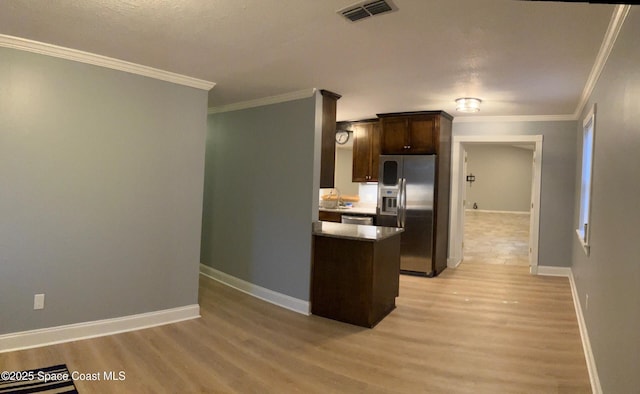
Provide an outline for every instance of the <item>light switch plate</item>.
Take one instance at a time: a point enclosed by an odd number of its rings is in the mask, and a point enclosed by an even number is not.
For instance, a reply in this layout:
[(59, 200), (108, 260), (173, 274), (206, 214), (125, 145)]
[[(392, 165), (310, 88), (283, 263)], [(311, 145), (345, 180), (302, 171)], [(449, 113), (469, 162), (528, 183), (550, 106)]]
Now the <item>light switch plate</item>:
[(34, 310), (37, 310), (44, 309), (45, 294), (35, 294), (34, 297)]

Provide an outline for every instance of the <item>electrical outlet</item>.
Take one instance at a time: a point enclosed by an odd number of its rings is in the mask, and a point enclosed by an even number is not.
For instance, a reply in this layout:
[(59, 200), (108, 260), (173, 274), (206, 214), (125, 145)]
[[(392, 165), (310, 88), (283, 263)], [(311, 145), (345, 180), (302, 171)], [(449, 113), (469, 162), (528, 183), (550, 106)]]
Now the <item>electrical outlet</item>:
[(585, 310), (588, 310), (589, 300), (589, 296), (590, 295), (586, 294), (585, 306)]
[(34, 310), (37, 310), (44, 309), (45, 294), (35, 294), (34, 297)]

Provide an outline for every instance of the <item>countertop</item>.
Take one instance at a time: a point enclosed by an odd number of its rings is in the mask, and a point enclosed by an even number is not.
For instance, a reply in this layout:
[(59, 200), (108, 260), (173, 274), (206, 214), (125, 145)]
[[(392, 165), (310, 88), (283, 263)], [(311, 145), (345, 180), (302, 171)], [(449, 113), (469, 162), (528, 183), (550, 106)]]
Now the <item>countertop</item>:
[(405, 230), (401, 228), (376, 226), (326, 222), (321, 221), (313, 223), (312, 234), (314, 235), (364, 241), (380, 241), (399, 234)]
[(337, 212), (345, 214), (350, 214), (369, 215), (376, 216), (376, 207), (374, 206), (372, 207), (368, 207), (338, 208), (326, 208), (320, 207), (319, 210), (329, 212)]

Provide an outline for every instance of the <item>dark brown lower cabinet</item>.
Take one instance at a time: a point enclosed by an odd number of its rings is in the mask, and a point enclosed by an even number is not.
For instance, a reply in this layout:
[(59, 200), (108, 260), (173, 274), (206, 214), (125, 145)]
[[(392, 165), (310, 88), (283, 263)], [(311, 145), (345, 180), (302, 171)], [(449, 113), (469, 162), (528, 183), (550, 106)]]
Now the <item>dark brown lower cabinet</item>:
[(329, 211), (319, 211), (319, 220), (322, 221), (327, 221), (340, 223), (341, 221), (341, 213), (337, 212)]
[(313, 235), (313, 252), (311, 298), (311, 310), (312, 314), (360, 326), (372, 328), (395, 308), (395, 300), (399, 292), (400, 246), (400, 234), (379, 241), (347, 239)]

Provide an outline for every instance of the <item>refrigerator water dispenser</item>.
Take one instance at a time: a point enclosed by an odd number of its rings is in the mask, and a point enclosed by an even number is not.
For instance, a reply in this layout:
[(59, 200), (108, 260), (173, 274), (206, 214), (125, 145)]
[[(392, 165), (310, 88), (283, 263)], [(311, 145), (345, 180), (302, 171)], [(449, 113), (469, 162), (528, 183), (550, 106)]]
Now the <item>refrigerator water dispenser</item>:
[(384, 190), (380, 190), (381, 205), (380, 214), (385, 215), (397, 215), (398, 211), (398, 192), (397, 188), (384, 188)]

